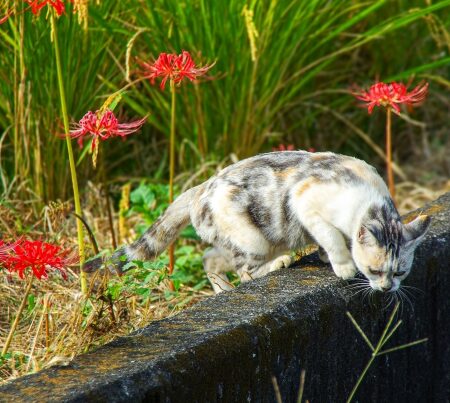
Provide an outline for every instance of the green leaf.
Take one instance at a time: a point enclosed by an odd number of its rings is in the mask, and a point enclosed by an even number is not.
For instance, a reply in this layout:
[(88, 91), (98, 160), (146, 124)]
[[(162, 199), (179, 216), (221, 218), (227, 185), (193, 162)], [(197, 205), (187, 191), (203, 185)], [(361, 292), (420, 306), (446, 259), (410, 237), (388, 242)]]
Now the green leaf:
[(141, 185), (130, 193), (130, 199), (133, 204), (142, 205), (146, 207), (149, 207), (155, 200), (155, 195), (149, 187), (143, 184), (139, 184)]
[(134, 261), (126, 263), (123, 267), (122, 270), (122, 271), (126, 271), (137, 268), (138, 267), (140, 266)]
[(188, 225), (185, 229), (184, 228), (180, 234), (180, 237), (185, 239), (200, 240), (200, 238), (196, 232), (195, 229), (192, 225)]
[(152, 271), (154, 272), (150, 272), (146, 277), (145, 276), (144, 283), (148, 283), (155, 279), (159, 274), (157, 271)]
[(28, 296), (27, 301), (28, 302), (27, 309), (28, 313), (31, 313), (34, 309), (36, 305), (36, 299), (35, 295), (30, 293)]

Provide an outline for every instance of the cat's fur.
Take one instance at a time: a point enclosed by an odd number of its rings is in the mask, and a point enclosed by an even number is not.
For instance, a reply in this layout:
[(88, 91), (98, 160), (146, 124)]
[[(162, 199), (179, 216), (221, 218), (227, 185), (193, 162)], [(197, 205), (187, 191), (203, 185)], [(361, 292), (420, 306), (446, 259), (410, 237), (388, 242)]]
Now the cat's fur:
[[(292, 258), (286, 253), (310, 243), (316, 243), (320, 246), (321, 258), (330, 262), (338, 278), (349, 279), (361, 270), (373, 289), (384, 291), (397, 291), (401, 281), (409, 274), (415, 249), (422, 239), (430, 223), (428, 216), (420, 216), (406, 226), (402, 223), (385, 184), (374, 168), (359, 159), (331, 153), (311, 153), (300, 151), (288, 151), (263, 154), (243, 160), (224, 169), (204, 183), (189, 190), (178, 197), (139, 240), (116, 251), (112, 259), (118, 271), (128, 261), (153, 259), (166, 249), (184, 227), (191, 222), (201, 239), (214, 247), (204, 254), (204, 266), (216, 293), (230, 288), (225, 272), (235, 270), (243, 282), (289, 265)], [(100, 262), (95, 260), (86, 264), (86, 272), (98, 267)], [(126, 261), (119, 258), (126, 255)]]

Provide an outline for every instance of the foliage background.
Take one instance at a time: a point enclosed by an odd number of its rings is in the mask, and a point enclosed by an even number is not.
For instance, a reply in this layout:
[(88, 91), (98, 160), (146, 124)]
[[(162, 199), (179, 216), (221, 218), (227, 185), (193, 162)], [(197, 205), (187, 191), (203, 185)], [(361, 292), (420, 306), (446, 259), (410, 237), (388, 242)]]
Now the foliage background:
[[(370, 85), (374, 80), (430, 80), (430, 96), (425, 107), (410, 112), (409, 123), (396, 119), (394, 123), (394, 147), (397, 162), (428, 163), (432, 158), (434, 174), (448, 175), (450, 162), (444, 150), (448, 149), (449, 137), (443, 129), (448, 119), (450, 1), (423, 1), (381, 0), (375, 1), (277, 0), (181, 1), (159, 0), (123, 1), (103, 0), (89, 4), (88, 30), (82, 29), (70, 11), (58, 21), (69, 113), (73, 121), (78, 121), (86, 111), (98, 109), (107, 95), (126, 84), (129, 71), (131, 79), (138, 77), (139, 60), (152, 60), (162, 51), (177, 52), (188, 49), (199, 63), (217, 62), (206, 82), (184, 85), (178, 89), (177, 130), (178, 172), (191, 172), (225, 159), (233, 152), (240, 158), (267, 150), (280, 143), (292, 143), (298, 148), (337, 151), (361, 157), (382, 167), (382, 155), (375, 148), (383, 144), (383, 119), (376, 114), (369, 119), (365, 111), (357, 108), (348, 90), (354, 85)], [(43, 12), (39, 18), (23, 12), (0, 26), (0, 99), (1, 175), (4, 196), (17, 192), (44, 202), (71, 196), (64, 142), (56, 135), (62, 132), (53, 51), (50, 39), (50, 23)], [(105, 171), (92, 172), (88, 158), (79, 162), (82, 179), (105, 176), (112, 181), (146, 176), (160, 180), (167, 177), (167, 141), (169, 130), (169, 94), (145, 81), (127, 89), (120, 111), (122, 117), (130, 118), (150, 114), (143, 132), (124, 142), (108, 142), (101, 150)], [(255, 57), (252, 61), (251, 41), (256, 48)]]

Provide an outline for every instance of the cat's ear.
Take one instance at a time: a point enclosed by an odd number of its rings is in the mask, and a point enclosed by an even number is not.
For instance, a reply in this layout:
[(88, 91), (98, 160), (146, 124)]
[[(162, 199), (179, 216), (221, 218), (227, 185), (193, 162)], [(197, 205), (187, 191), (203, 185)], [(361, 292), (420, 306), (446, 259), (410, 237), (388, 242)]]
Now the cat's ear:
[(363, 225), (359, 229), (357, 237), (359, 243), (363, 245), (371, 246), (375, 246), (377, 244), (377, 240), (373, 233), (371, 232), (367, 226)]
[(431, 218), (426, 215), (419, 215), (416, 219), (405, 225), (403, 231), (403, 241), (406, 246), (414, 245), (414, 247), (418, 246), (421, 242), (429, 227), (431, 222)]

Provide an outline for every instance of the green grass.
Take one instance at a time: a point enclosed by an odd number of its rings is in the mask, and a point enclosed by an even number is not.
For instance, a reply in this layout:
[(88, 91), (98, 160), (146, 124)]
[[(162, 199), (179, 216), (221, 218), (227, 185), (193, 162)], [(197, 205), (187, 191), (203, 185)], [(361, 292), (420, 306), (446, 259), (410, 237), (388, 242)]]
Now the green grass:
[[(216, 61), (209, 78), (198, 84), (185, 83), (178, 89), (177, 104), (178, 171), (195, 168), (204, 161), (219, 160), (233, 153), (243, 158), (282, 142), (294, 143), (297, 147), (336, 150), (373, 160), (373, 150), (324, 108), (348, 119), (369, 132), (375, 142), (382, 142), (382, 132), (376, 119), (368, 120), (366, 114), (356, 107), (348, 91), (352, 84), (370, 84), (376, 79), (404, 79), (425, 77), (446, 91), (445, 78), (448, 74), (449, 49), (447, 27), (450, 20), (450, 0), (442, 0), (426, 6), (420, 1), (388, 1), (266, 0), (262, 1), (224, 0), (210, 2), (202, 0), (176, 2), (167, 0), (121, 1), (106, 0), (89, 6), (89, 31), (84, 32), (70, 11), (58, 20), (69, 115), (76, 122), (86, 111), (99, 108), (107, 95), (126, 84), (125, 76), (128, 68), (132, 78), (138, 77), (139, 66), (135, 58), (152, 61), (161, 52), (190, 51), (199, 65)], [(26, 13), (12, 18), (0, 27), (0, 129), (2, 133), (2, 182), (5, 189), (15, 180), (28, 193), (27, 197), (53, 200), (71, 194), (64, 143), (56, 136), (63, 131), (59, 111), (57, 84), (49, 26), (44, 13), (38, 18)], [(139, 135), (125, 143), (117, 142), (102, 147), (107, 175), (112, 179), (119, 174), (152, 176), (166, 172), (165, 151), (170, 128), (170, 93), (142, 81), (126, 91), (119, 113), (131, 117), (149, 115), (148, 124)], [(259, 35), (255, 40), (256, 60), (252, 61), (249, 37), (243, 11), (245, 4), (253, 13), (253, 23)], [(78, 167), (81, 178), (94, 178), (89, 162), (82, 160)], [(181, 154), (183, 148), (195, 151)]]
[[(430, 13), (449, 8), (450, 2), (444, 1), (425, 7), (410, 9), (403, 2), (361, 2), (295, 1), (289, 0), (250, 2), (249, 7), (254, 11), (254, 24), (260, 35), (256, 40), (257, 60), (252, 62), (249, 41), (242, 11), (245, 1), (195, 2), (174, 2), (161, 0), (149, 2), (136, 16), (136, 26), (149, 28), (134, 43), (132, 53), (140, 58), (151, 59), (163, 51), (180, 52), (183, 48), (192, 51), (199, 63), (218, 61), (211, 73), (212, 81), (194, 87), (186, 85), (179, 89), (181, 101), (178, 108), (178, 133), (201, 149), (198, 139), (206, 136), (207, 150), (219, 158), (233, 152), (242, 157), (253, 154), (290, 135), (298, 146), (309, 146), (306, 131), (310, 136), (318, 113), (302, 107), (302, 100), (335, 90), (347, 90), (355, 81), (361, 83), (371, 82), (377, 74), (382, 78), (407, 69), (411, 75), (424, 69), (431, 71), (449, 59), (444, 56), (429, 63), (436, 55), (437, 49), (430, 40), (423, 17)], [(138, 114), (151, 113), (149, 122), (167, 137), (169, 129), (169, 95), (146, 83), (128, 93), (127, 102)], [(407, 40), (413, 23), (415, 30), (428, 39), (426, 45), (419, 37), (416, 43), (424, 54), (420, 58), (404, 57), (411, 47)], [(352, 98), (341, 93), (333, 96), (319, 98), (320, 102), (342, 111), (354, 102)], [(333, 132), (327, 139), (331, 147), (342, 140), (343, 135)], [(390, 61), (385, 64), (371, 62), (382, 53)], [(369, 56), (364, 66), (360, 52), (367, 52)], [(404, 35), (403, 44), (396, 44), (396, 35)], [(403, 52), (391, 52), (387, 49), (398, 49), (402, 45)]]
[[(50, 22), (43, 11), (38, 19), (28, 12), (17, 15), (0, 27), (2, 39), (0, 43), (0, 127), (6, 136), (2, 149), (2, 166), (4, 183), (15, 178), (19, 183), (26, 181), (25, 187), (44, 200), (53, 200), (70, 194), (70, 179), (65, 145), (60, 136), (64, 131), (60, 112), (58, 87), (53, 46), (50, 40)], [(99, 107), (102, 101), (97, 98), (104, 94), (105, 89), (99, 77), (103, 76), (112, 78), (118, 74), (116, 66), (111, 63), (108, 51), (114, 37), (108, 29), (95, 29), (95, 22), (91, 25), (91, 29), (86, 32), (80, 27), (75, 16), (69, 12), (57, 20), (65, 86), (69, 113), (72, 120), (79, 120), (87, 110)], [(105, 18), (118, 11), (115, 1), (103, 1), (96, 11)]]

